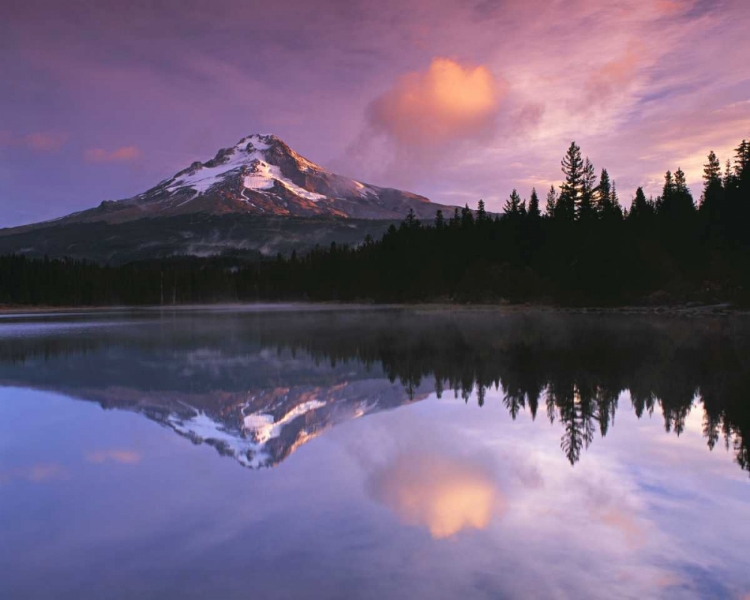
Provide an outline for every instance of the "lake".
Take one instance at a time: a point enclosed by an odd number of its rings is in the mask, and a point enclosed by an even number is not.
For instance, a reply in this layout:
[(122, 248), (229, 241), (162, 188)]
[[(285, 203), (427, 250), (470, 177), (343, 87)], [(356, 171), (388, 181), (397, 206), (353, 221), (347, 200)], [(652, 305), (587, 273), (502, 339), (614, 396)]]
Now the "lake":
[(0, 599), (240, 598), (463, 598), (750, 598), (750, 316), (726, 316), (569, 313), (547, 310), (328, 307), (288, 306), (4, 314), (0, 322)]

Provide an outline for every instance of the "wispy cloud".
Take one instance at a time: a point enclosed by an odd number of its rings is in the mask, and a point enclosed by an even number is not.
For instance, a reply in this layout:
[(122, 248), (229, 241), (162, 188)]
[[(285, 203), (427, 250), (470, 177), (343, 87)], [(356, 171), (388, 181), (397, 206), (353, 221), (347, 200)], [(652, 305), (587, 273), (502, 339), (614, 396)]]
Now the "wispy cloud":
[(8, 131), (0, 131), (0, 145), (19, 147), (38, 152), (54, 152), (59, 150), (68, 142), (68, 135), (54, 132), (35, 132), (23, 135), (15, 135)]
[(54, 480), (66, 479), (69, 476), (67, 468), (56, 462), (39, 462), (29, 466), (0, 471), (0, 484), (4, 484), (16, 480), (23, 480), (35, 483), (39, 483)]
[(121, 147), (110, 151), (100, 148), (95, 148), (87, 150), (84, 155), (86, 159), (91, 162), (105, 163), (112, 162), (128, 162), (136, 160), (140, 158), (142, 154), (138, 147), (131, 145)]
[(85, 457), (88, 462), (99, 464), (110, 461), (122, 464), (138, 464), (142, 459), (142, 454), (136, 451), (124, 449), (107, 449), (105, 450), (97, 450), (86, 453)]

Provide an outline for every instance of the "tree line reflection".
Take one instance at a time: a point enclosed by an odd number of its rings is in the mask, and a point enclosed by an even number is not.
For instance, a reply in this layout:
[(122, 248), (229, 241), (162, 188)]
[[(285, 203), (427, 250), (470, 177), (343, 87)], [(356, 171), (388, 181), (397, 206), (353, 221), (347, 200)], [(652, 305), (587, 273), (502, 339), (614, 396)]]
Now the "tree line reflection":
[[(562, 313), (539, 310), (505, 313), (492, 310), (423, 310), (407, 309), (256, 314), (156, 314), (151, 321), (138, 327), (89, 330), (70, 335), (58, 333), (5, 339), (0, 348), (0, 379), (44, 382), (45, 387), (70, 386), (78, 371), (79, 387), (104, 384), (176, 391), (201, 389), (220, 397), (220, 392), (306, 383), (314, 376), (316, 385), (334, 385), (347, 378), (382, 377), (401, 382), (409, 399), (431, 388), (440, 396), (449, 393), (483, 407), (489, 389), (501, 390), (503, 403), (513, 420), (527, 410), (533, 419), (546, 418), (562, 427), (561, 448), (572, 465), (597, 436), (605, 437), (614, 425), (617, 409), (632, 409), (638, 417), (663, 414), (665, 431), (681, 435), (688, 415), (695, 404), (703, 411), (703, 433), (711, 450), (719, 443), (732, 451), (739, 466), (750, 471), (750, 403), (747, 392), (750, 381), (750, 317), (672, 316)], [(213, 367), (186, 378), (185, 362), (196, 350), (212, 352)], [(237, 359), (275, 351), (281, 368), (270, 373), (262, 364)], [(113, 347), (119, 352), (117, 365), (106, 370)], [(315, 367), (315, 372), (299, 367), (305, 363)], [(95, 374), (85, 365), (100, 365)], [(100, 363), (95, 357), (110, 352)], [(295, 361), (294, 370), (283, 367)]]
[(318, 360), (338, 361), (357, 360), (371, 366), (380, 365), (391, 381), (400, 380), (410, 397), (430, 379), (438, 396), (450, 392), (467, 402), (473, 397), (481, 408), (487, 400), (488, 389), (502, 390), (504, 406), (514, 420), (526, 409), (535, 420), (542, 405), (547, 419), (564, 427), (560, 447), (573, 465), (598, 434), (604, 438), (614, 423), (616, 413), (626, 395), (637, 417), (662, 413), (665, 431), (679, 436), (684, 430), (686, 419), (694, 404), (703, 409), (703, 432), (710, 450), (720, 443), (732, 450), (740, 467), (750, 471), (750, 453), (747, 442), (750, 431), (750, 319), (743, 317), (723, 318), (620, 315), (557, 314), (544, 312), (506, 316), (480, 310), (445, 314), (429, 312), (367, 319), (354, 328), (333, 318), (321, 331), (313, 324), (296, 331), (277, 331), (266, 338), (266, 344), (308, 352)]

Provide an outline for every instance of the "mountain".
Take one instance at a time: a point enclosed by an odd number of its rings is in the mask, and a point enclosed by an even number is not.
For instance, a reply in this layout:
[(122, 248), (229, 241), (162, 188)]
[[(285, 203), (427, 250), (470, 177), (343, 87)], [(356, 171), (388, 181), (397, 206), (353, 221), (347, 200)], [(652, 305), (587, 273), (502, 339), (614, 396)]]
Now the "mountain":
[(243, 138), (235, 145), (221, 150), (208, 162), (196, 162), (141, 194), (124, 200), (105, 200), (97, 207), (50, 221), (8, 229), (0, 229), (0, 254), (22, 253), (34, 256), (68, 256), (116, 263), (178, 254), (211, 255), (234, 249), (259, 251), (265, 254), (309, 249), (317, 244), (344, 243), (358, 245), (368, 234), (378, 238), (391, 223), (401, 221), (411, 209), (421, 219), (433, 219), (437, 210), (452, 212), (454, 208), (430, 202), (427, 198), (408, 192), (373, 185), (335, 174), (301, 156), (276, 136), (254, 134)]
[(300, 217), (323, 216), (372, 219), (402, 219), (411, 208), (420, 217), (433, 218), (436, 210), (443, 207), (433, 204), (426, 198), (408, 192), (366, 184), (328, 171), (298, 154), (276, 136), (255, 134), (243, 138), (234, 146), (221, 149), (214, 158), (204, 163), (196, 162), (137, 197), (119, 201), (104, 201), (99, 207), (68, 216), (66, 222), (96, 221), (119, 222), (151, 216), (166, 217), (197, 213), (217, 214), (236, 213), (270, 216), (295, 216)]

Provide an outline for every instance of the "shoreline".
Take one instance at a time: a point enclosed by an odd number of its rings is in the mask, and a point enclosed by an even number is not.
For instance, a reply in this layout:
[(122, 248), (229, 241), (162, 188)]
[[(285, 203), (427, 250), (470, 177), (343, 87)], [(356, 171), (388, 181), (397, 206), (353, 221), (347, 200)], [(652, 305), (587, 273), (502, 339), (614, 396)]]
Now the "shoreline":
[(47, 315), (73, 315), (86, 313), (143, 312), (152, 313), (156, 312), (230, 310), (259, 312), (270, 311), (319, 311), (339, 309), (344, 310), (381, 310), (408, 309), (418, 311), (473, 311), (486, 312), (529, 313), (538, 312), (543, 313), (625, 315), (704, 316), (735, 316), (750, 315), (750, 309), (734, 306), (730, 303), (667, 305), (646, 306), (636, 305), (613, 307), (584, 306), (580, 307), (535, 304), (445, 303), (401, 303), (381, 304), (375, 303), (287, 302), (227, 303), (218, 302), (207, 304), (150, 305), (137, 306), (129, 305), (101, 306), (56, 306), (0, 305), (0, 316)]

